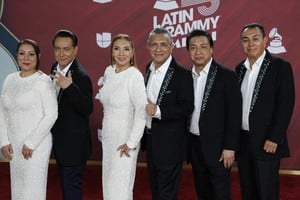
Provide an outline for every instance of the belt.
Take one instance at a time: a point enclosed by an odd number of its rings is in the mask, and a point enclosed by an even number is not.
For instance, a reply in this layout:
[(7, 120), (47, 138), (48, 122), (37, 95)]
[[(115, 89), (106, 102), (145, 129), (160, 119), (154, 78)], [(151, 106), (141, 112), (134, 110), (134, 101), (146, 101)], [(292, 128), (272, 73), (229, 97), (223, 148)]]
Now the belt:
[(146, 134), (152, 134), (152, 133), (151, 129), (150, 129), (146, 127), (145, 130)]
[(241, 128), (241, 133), (245, 135), (250, 135), (250, 132), (246, 130), (242, 130)]
[[(189, 133), (191, 136), (199, 138), (200, 134), (199, 133), (197, 134), (190, 132)], [(198, 136), (198, 134), (199, 134), (199, 135)]]

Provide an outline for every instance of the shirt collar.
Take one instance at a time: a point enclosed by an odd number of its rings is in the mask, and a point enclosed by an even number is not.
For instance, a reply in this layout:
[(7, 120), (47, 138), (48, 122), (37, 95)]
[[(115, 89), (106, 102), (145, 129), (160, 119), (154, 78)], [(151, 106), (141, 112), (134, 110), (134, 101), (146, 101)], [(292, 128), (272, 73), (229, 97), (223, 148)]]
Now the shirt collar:
[(74, 60), (72, 60), (62, 71), (58, 62), (57, 66), (57, 70), (64, 74), (65, 76), (71, 66)]
[(160, 73), (166, 73), (166, 71), (167, 71), (172, 59), (172, 55), (170, 55), (166, 61), (157, 69), (155, 71), (155, 67), (154, 62), (152, 62), (150, 68), (151, 72)]
[[(208, 74), (209, 72), (210, 67), (212, 62), (212, 57), (209, 61), (204, 67), (200, 73), (200, 74), (203, 73)], [(196, 73), (195, 69), (195, 65), (193, 65), (192, 69), (192, 73), (197, 76), (200, 76)]]
[[(256, 67), (260, 67), (262, 65), (264, 58), (266, 54), (266, 51), (264, 50), (263, 54), (256, 60), (252, 67), (252, 68), (258, 66)], [(251, 71), (249, 59), (247, 58), (244, 63), (244, 64), (247, 69), (248, 70), (250, 70)]]

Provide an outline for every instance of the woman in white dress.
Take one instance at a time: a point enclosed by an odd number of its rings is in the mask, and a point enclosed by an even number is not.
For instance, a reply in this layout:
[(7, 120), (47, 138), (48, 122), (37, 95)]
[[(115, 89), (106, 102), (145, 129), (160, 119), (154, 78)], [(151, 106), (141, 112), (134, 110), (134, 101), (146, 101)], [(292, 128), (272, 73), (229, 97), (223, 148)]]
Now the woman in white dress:
[(0, 130), (0, 145), (3, 155), (10, 161), (11, 187), (11, 200), (45, 200), (49, 159), (52, 146), (52, 138), (50, 130), (57, 117), (57, 104), (55, 88), (50, 78), (45, 74), (38, 70), (40, 53), (38, 44), (34, 40), (26, 39), (18, 43), (17, 50), (17, 61), (21, 71), (9, 74), (4, 81), (1, 93), (1, 102), (0, 106), (1, 110)]
[(102, 139), (102, 183), (104, 200), (133, 200), (133, 188), (134, 184), (137, 160), (140, 144), (140, 140), (143, 134), (146, 120), (146, 115), (145, 108), (147, 101), (144, 79), (142, 73), (137, 69), (134, 52), (134, 47), (132, 39), (127, 34), (119, 34), (112, 40), (111, 51), (112, 64), (105, 69), (104, 77), (99, 79), (98, 83), (101, 87), (96, 97), (102, 103), (104, 115), (103, 116)]

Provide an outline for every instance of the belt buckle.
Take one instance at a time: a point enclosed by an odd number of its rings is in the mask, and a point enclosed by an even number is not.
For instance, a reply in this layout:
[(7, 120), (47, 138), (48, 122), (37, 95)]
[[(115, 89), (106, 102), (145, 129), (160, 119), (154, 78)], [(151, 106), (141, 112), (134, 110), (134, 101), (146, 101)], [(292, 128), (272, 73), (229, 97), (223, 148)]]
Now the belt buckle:
[(246, 130), (241, 130), (242, 134), (246, 135), (250, 135), (250, 132)]

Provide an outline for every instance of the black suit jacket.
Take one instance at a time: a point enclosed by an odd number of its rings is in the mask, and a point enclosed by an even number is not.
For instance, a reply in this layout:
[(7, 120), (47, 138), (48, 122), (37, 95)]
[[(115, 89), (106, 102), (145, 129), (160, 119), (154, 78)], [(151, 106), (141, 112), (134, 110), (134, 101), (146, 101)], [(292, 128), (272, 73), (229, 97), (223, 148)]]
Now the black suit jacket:
[[(58, 117), (51, 131), (53, 135), (53, 146), (56, 159), (59, 163), (65, 166), (69, 166), (81, 164), (89, 158), (91, 153), (91, 138), (89, 124), (89, 116), (92, 112), (93, 108), (92, 89), (92, 85), (91, 80), (83, 66), (75, 59), (72, 64), (68, 72), (68, 74), (71, 70), (73, 83), (68, 88), (60, 90), (58, 97)], [(52, 66), (52, 71), (56, 68), (57, 62)]]
[[(152, 161), (158, 164), (174, 164), (183, 160), (185, 147), (185, 140), (187, 121), (188, 116), (192, 113), (194, 97), (193, 92), (193, 82), (192, 77), (188, 70), (185, 69), (180, 65), (173, 58), (168, 69), (163, 81), (156, 104), (159, 106), (161, 113), (161, 119), (153, 118), (151, 128), (152, 134), (151, 136), (152, 140), (149, 144), (153, 144), (151, 147), (147, 146), (148, 159), (151, 154)], [(147, 66), (146, 75), (147, 73), (146, 84), (147, 84), (150, 73), (150, 62)]]
[(213, 60), (211, 64), (206, 83), (202, 103), (199, 121), (200, 138), (204, 158), (209, 165), (215, 166), (219, 161), (221, 154), (224, 149), (237, 151), (239, 146), (239, 138), (242, 113), (242, 101), (238, 79), (234, 71), (228, 69)]
[[(276, 159), (289, 156), (289, 150), (286, 132), (290, 121), (293, 110), (295, 98), (295, 92), (293, 75), (290, 63), (280, 58), (271, 56), (271, 54), (267, 51), (256, 81), (250, 109), (249, 120), (250, 135), (248, 138), (241, 134), (241, 147), (244, 147), (245, 142), (249, 137), (252, 149), (252, 153), (256, 156), (257, 159)], [(278, 144), (277, 150), (275, 154), (266, 153), (263, 149), (263, 147), (265, 140), (270, 140)], [(241, 84), (246, 71), (243, 60), (236, 68), (236, 72), (238, 75), (240, 83)], [(241, 148), (240, 156), (243, 156), (243, 148)]]

